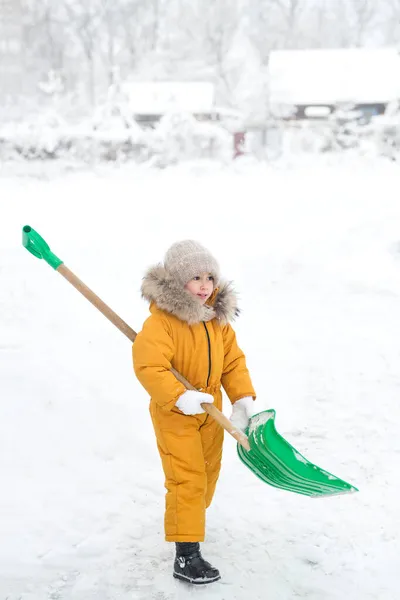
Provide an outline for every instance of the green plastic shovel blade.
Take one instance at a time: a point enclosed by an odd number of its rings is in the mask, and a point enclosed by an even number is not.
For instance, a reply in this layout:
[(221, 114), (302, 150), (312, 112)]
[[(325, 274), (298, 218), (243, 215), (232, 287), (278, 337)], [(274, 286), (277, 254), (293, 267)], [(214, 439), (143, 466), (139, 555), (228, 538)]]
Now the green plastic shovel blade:
[(357, 492), (357, 488), (310, 462), (291, 445), (275, 430), (275, 410), (271, 409), (253, 416), (246, 432), (250, 445), (250, 451), (246, 451), (239, 443), (237, 447), (238, 454), (242, 462), (256, 475), (262, 480), (273, 487), (312, 497), (330, 496), (339, 494)]

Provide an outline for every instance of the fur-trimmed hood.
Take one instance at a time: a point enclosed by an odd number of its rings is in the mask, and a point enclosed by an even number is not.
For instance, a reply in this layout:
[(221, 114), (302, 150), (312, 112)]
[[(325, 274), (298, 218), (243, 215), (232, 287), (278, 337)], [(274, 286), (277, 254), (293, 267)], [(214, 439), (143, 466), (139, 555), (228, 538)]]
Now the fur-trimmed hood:
[(237, 305), (237, 296), (230, 282), (221, 282), (218, 288), (216, 288), (207, 303), (202, 305), (194, 298), (177, 282), (171, 276), (162, 265), (156, 265), (148, 270), (143, 279), (141, 290), (143, 298), (151, 303), (155, 303), (158, 308), (175, 316), (191, 325), (204, 321), (209, 321), (215, 318), (219, 320), (221, 324), (225, 324), (233, 320), (238, 316), (240, 311)]

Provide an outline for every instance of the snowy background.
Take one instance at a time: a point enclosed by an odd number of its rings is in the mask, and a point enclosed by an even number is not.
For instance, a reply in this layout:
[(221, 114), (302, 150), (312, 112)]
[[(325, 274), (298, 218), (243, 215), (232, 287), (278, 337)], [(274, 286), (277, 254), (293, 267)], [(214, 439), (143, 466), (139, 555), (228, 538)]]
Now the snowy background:
[[(183, 600), (187, 598), (223, 600), (398, 600), (400, 519), (398, 514), (400, 386), (400, 210), (399, 199), (400, 117), (398, 84), (400, 0), (62, 0), (0, 0), (0, 600)], [(173, 546), (163, 542), (163, 476), (148, 411), (148, 397), (133, 375), (130, 342), (49, 266), (31, 256), (21, 245), (21, 228), (27, 223), (37, 230), (72, 270), (137, 331), (149, 312), (138, 291), (145, 268), (160, 260), (171, 242), (192, 236), (214, 251), (227, 278), (235, 281), (244, 311), (236, 326), (258, 393), (259, 409), (276, 408), (278, 430), (308, 459), (360, 488), (358, 495), (312, 500), (265, 486), (239, 462), (233, 440), (225, 440), (223, 469), (215, 500), (209, 511), (204, 555), (222, 571), (222, 581), (202, 589), (191, 589), (172, 579)], [(316, 122), (282, 120), (302, 98), (314, 103), (323, 95), (326, 102), (343, 103), (332, 117)], [(183, 106), (164, 104), (157, 113), (158, 85), (193, 87)], [(362, 123), (352, 104), (368, 100), (388, 103), (385, 114)], [(246, 131), (245, 155), (234, 161), (234, 134)], [(192, 100), (203, 115), (214, 116), (212, 121), (194, 119)], [(156, 112), (151, 128), (143, 126), (143, 112)], [(284, 66), (293, 49), (301, 63)]]
[(0, 7), (0, 55), (19, 57), (19, 76), (5, 60), (0, 63), (0, 77), (15, 78), (15, 90), (23, 92), (20, 102), (10, 102), (10, 110), (23, 109), (25, 114), (44, 105), (46, 96), (53, 90), (65, 112), (74, 113), (85, 110), (103, 99), (117, 72), (136, 81), (212, 81), (217, 86), (217, 104), (235, 106), (251, 114), (260, 103), (259, 92), (271, 51), (277, 49), (334, 48), (399, 46), (400, 0), (272, 0), (193, 0), (189, 3), (179, 0), (13, 0), (2, 0)]
[[(294, 114), (294, 105), (300, 102), (338, 104), (391, 103), (390, 113), (374, 121), (373, 132), (364, 125), (350, 141), (350, 146), (365, 146), (359, 138), (367, 137), (373, 153), (397, 159), (400, 155), (399, 64), (400, 0), (197, 0), (62, 0), (0, 0), (0, 159), (68, 159), (77, 163), (94, 164), (106, 161), (151, 161), (159, 166), (173, 164), (185, 158), (225, 158), (233, 153), (233, 133), (247, 131), (247, 151), (265, 159), (284, 154), (282, 134), (288, 123), (281, 121), (281, 115)], [(212, 116), (221, 125), (188, 122), (187, 118), (177, 127), (169, 115), (156, 132), (143, 131), (140, 125), (153, 123), (173, 108), (177, 111)], [(336, 125), (328, 120), (328, 126), (317, 132), (322, 139), (307, 142), (317, 150), (331, 151), (349, 146), (349, 141), (336, 143), (326, 139)], [(161, 101), (162, 93), (149, 94), (149, 87), (166, 84), (178, 97), (177, 86), (192, 85), (193, 89), (186, 99)], [(314, 107), (308, 114), (321, 114), (321, 107)], [(376, 108), (363, 108), (373, 114)], [(133, 112), (140, 124), (133, 122)]]
[[(271, 165), (241, 161), (231, 164), (196, 162), (161, 170), (130, 166), (64, 173), (44, 165), (1, 169), (0, 187), (0, 600), (168, 600), (189, 598), (224, 600), (290, 600), (302, 597), (311, 600), (397, 600), (400, 523), (398, 510), (400, 441), (398, 433), (400, 412), (400, 239), (399, 172), (395, 163), (374, 159), (314, 159), (310, 161), (279, 161)], [(145, 267), (161, 259), (168, 245), (179, 238), (195, 237), (216, 253), (226, 277), (235, 280), (243, 311), (236, 328), (258, 392), (259, 407), (277, 409), (277, 429), (309, 459), (360, 488), (359, 494), (314, 500), (265, 486), (238, 461), (233, 440), (225, 439), (223, 469), (214, 503), (209, 511), (204, 555), (222, 571), (222, 581), (202, 589), (190, 589), (171, 578), (173, 547), (163, 541), (163, 477), (148, 411), (148, 398), (132, 372), (130, 342), (50, 267), (30, 255), (21, 245), (21, 227), (29, 223), (74, 272), (137, 331), (149, 312), (138, 291)]]

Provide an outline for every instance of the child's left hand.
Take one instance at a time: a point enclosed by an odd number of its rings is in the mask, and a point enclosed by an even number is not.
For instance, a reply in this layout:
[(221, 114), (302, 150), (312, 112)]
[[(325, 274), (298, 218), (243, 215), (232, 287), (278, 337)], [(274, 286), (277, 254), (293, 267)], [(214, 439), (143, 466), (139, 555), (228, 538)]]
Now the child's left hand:
[(254, 401), (252, 397), (245, 397), (238, 400), (233, 404), (232, 413), (230, 419), (231, 423), (238, 429), (244, 431), (247, 427), (249, 423), (249, 420), (254, 413)]

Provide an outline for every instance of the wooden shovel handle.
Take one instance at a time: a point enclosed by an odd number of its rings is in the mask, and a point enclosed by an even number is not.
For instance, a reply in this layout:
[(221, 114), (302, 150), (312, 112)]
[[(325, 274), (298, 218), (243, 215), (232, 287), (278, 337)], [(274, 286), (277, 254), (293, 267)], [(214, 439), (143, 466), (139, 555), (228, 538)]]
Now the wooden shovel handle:
[(232, 436), (240, 444), (248, 451), (250, 450), (249, 442), (247, 436), (239, 429), (235, 428), (226, 416), (220, 411), (217, 408), (214, 404), (202, 403), (201, 405), (205, 411), (217, 421), (223, 429)]
[[(217, 408), (214, 404), (206, 403), (202, 403), (201, 405), (204, 410), (211, 416), (233, 437), (247, 450), (250, 450), (250, 447), (247, 436), (239, 429), (235, 428), (226, 416), (220, 411)], [(190, 384), (182, 375), (172, 368), (171, 371), (178, 380), (188, 389), (198, 391), (195, 387)]]
[[(71, 271), (62, 263), (56, 270), (66, 279), (109, 320), (133, 343), (138, 334), (125, 322), (106, 304)], [(200, 406), (211, 416), (239, 443), (248, 451), (250, 448), (247, 436), (240, 430), (236, 429), (225, 415), (212, 404), (204, 403)], [(183, 376), (174, 369), (170, 370), (178, 380), (188, 389), (197, 391)]]
[(133, 342), (138, 334), (126, 323), (106, 304), (89, 288), (71, 271), (62, 263), (56, 270), (70, 283), (109, 320), (123, 333)]

